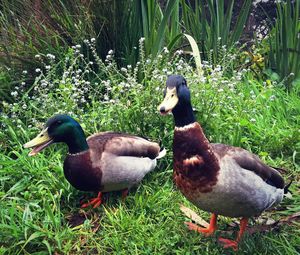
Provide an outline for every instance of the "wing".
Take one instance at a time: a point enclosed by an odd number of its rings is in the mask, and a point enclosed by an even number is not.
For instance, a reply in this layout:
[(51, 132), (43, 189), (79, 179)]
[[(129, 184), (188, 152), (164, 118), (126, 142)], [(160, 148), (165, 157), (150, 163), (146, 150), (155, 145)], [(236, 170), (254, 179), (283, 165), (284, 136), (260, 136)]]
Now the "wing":
[(211, 144), (214, 152), (220, 159), (226, 156), (230, 157), (242, 168), (253, 172), (259, 176), (267, 183), (277, 188), (284, 189), (284, 180), (278, 171), (262, 162), (260, 158), (257, 156), (244, 149), (237, 147), (230, 146), (222, 144)]
[(111, 132), (104, 132), (100, 133), (90, 136), (87, 140), (89, 145), (95, 149), (100, 150), (114, 154), (118, 156), (144, 157), (147, 157), (151, 159), (155, 159), (159, 155), (160, 147), (157, 143), (151, 142), (143, 138), (136, 136), (123, 133)]

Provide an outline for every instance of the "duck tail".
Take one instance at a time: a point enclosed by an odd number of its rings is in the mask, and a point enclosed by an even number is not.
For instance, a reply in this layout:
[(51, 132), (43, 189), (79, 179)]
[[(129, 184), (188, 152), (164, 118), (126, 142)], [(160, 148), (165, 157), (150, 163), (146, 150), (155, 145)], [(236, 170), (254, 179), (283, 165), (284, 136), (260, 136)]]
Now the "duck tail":
[(157, 157), (155, 158), (158, 159), (162, 158), (166, 155), (167, 151), (164, 147), (162, 147)]
[(284, 194), (287, 194), (289, 191), (290, 193), (289, 188), (291, 185), (293, 181), (294, 180), (290, 180), (290, 182), (286, 185), (284, 187)]

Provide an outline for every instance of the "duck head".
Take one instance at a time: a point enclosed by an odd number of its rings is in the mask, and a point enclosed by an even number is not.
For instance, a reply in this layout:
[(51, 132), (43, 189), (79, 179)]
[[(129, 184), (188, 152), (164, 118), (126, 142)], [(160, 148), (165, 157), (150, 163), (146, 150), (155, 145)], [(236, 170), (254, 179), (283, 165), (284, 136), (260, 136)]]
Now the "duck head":
[(188, 88), (187, 83), (184, 77), (180, 75), (170, 75), (166, 82), (166, 88), (164, 91), (164, 99), (162, 103), (158, 107), (159, 112), (163, 115), (165, 115), (172, 111), (174, 117), (176, 126), (183, 126), (195, 122), (195, 120), (191, 104), (191, 99), (190, 92)]
[(69, 152), (76, 153), (88, 148), (85, 138), (84, 133), (79, 123), (71, 117), (62, 113), (61, 115), (56, 115), (50, 118), (46, 123), (43, 130), (35, 138), (23, 145), (25, 149), (26, 148), (34, 148), (29, 154), (30, 156), (34, 156), (48, 146), (53, 143), (57, 143), (61, 142), (67, 144), (69, 148)]

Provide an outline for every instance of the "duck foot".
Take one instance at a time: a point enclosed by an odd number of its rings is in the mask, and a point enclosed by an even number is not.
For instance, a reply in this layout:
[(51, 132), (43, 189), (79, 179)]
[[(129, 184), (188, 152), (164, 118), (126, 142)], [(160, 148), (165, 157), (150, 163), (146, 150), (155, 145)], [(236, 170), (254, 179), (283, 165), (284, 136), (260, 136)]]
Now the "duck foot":
[(216, 231), (217, 227), (216, 220), (217, 222), (217, 216), (216, 214), (212, 214), (210, 221), (210, 225), (206, 228), (202, 228), (200, 227), (196, 224), (189, 222), (184, 222), (184, 224), (189, 228), (187, 229), (191, 230), (204, 234), (206, 237), (211, 235)]
[(240, 221), (240, 229), (237, 236), (236, 240), (233, 240), (222, 238), (221, 237), (218, 239), (221, 244), (222, 244), (224, 248), (231, 248), (235, 251), (239, 250), (238, 249), (238, 244), (242, 237), (246, 229), (248, 222), (248, 218), (242, 218)]
[(86, 203), (83, 203), (81, 206), (81, 208), (85, 208), (91, 205), (93, 206), (93, 208), (99, 207), (101, 205), (102, 201), (102, 192), (99, 192), (96, 198), (92, 199)]
[(238, 243), (237, 241), (223, 238), (219, 237), (221, 238), (218, 239), (221, 244), (223, 247), (223, 248), (227, 249), (225, 248), (231, 248), (235, 251), (239, 250), (238, 249)]

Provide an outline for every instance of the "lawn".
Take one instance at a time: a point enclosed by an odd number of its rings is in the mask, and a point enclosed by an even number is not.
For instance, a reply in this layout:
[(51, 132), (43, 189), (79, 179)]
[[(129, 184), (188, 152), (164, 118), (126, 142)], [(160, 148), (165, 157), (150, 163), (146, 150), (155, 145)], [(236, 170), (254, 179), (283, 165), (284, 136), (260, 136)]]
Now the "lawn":
[[(286, 169), (284, 180), (292, 179), (291, 194), (274, 210), (264, 213), (260, 220), (252, 219), (250, 226), (265, 225), (267, 220), (278, 220), (300, 211), (299, 125), (300, 115), (299, 82), (290, 92), (269, 81), (264, 83), (255, 79), (251, 70), (235, 71), (230, 79), (225, 75), (224, 68), (213, 68), (208, 64), (203, 66), (204, 76), (200, 77), (194, 70), (192, 60), (187, 59), (178, 52), (171, 57), (166, 50), (158, 58), (145, 60), (136, 66), (118, 68), (113, 59), (113, 52), (106, 58), (110, 61), (96, 63), (100, 70), (91, 67), (90, 63), (73, 48), (69, 50), (64, 61), (56, 61), (50, 56), (43, 56), (50, 66), (46, 71), (36, 70), (35, 82), (28, 91), (21, 87), (13, 93), (16, 103), (4, 103), (1, 115), (0, 188), (0, 254), (231, 254), (231, 250), (224, 250), (217, 242), (218, 235), (234, 238), (238, 228), (234, 219), (219, 217), (219, 231), (212, 237), (204, 237), (187, 229), (183, 222), (189, 220), (179, 209), (181, 204), (191, 208), (205, 220), (209, 221), (209, 214), (196, 208), (185, 199), (172, 183), (172, 154), (173, 116), (161, 117), (156, 109), (163, 97), (163, 91), (168, 73), (179, 73), (185, 76), (192, 92), (192, 99), (196, 115), (210, 141), (225, 143), (245, 148), (257, 154), (268, 164)], [(80, 200), (90, 198), (96, 194), (77, 191), (64, 178), (62, 165), (67, 148), (60, 144), (51, 146), (33, 158), (28, 156), (29, 150), (22, 148), (23, 144), (36, 135), (45, 121), (54, 114), (62, 112), (69, 114), (79, 121), (87, 135), (106, 130), (121, 131), (148, 137), (152, 140), (161, 142), (167, 149), (167, 156), (160, 160), (155, 170), (146, 176), (139, 187), (131, 190), (128, 197), (122, 202), (120, 193), (107, 194), (103, 205), (95, 209), (80, 209)], [(245, 235), (237, 254), (300, 254), (299, 220), (267, 231)], [(144, 78), (141, 83), (136, 73), (142, 73)]]

